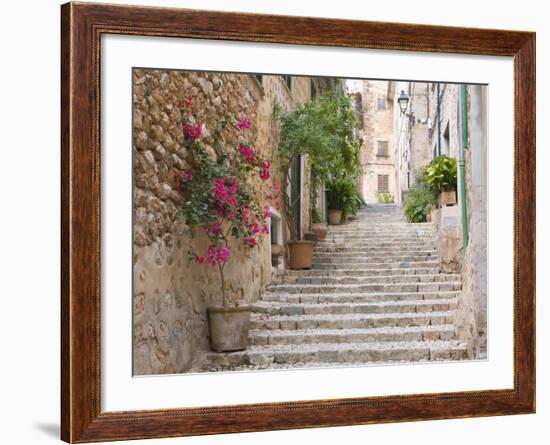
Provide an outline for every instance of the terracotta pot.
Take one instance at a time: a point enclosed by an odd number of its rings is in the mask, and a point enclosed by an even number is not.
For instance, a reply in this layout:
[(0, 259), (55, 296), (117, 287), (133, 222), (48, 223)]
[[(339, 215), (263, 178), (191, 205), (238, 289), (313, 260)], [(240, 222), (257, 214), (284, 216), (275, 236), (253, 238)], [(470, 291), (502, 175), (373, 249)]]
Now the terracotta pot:
[(287, 244), (289, 250), (289, 254), (290, 258), (289, 265), (290, 269), (296, 270), (299, 269), (310, 269), (312, 265), (313, 257), (313, 250), (315, 243), (311, 241), (307, 240), (301, 240), (299, 241), (289, 241)]
[(328, 221), (330, 225), (340, 225), (341, 223), (342, 214), (342, 210), (328, 210)]
[(456, 196), (456, 192), (454, 191), (444, 191), (439, 194), (438, 200), (440, 207), (448, 206), (450, 205), (454, 205), (457, 203)]
[(211, 349), (217, 352), (225, 352), (243, 350), (248, 346), (248, 335), (250, 327), (250, 316), (253, 308), (247, 304), (242, 306), (232, 306), (225, 308), (221, 306), (207, 307), (209, 323)]
[(280, 256), (284, 255), (284, 246), (279, 244), (272, 244), (271, 247), (271, 255), (276, 256)]
[(313, 223), (312, 226), (312, 232), (316, 234), (319, 241), (323, 241), (326, 237), (328, 230), (328, 228), (326, 224), (322, 223)]

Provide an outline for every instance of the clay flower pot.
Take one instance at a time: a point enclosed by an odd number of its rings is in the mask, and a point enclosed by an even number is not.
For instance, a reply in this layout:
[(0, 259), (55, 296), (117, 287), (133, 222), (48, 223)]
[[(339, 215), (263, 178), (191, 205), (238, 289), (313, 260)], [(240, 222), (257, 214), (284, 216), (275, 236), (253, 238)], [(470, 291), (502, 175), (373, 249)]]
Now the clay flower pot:
[(451, 205), (455, 205), (457, 202), (456, 196), (456, 192), (454, 191), (444, 191), (439, 194), (438, 200), (440, 207), (448, 206)]
[(279, 244), (271, 244), (271, 255), (274, 256), (280, 256), (284, 255), (284, 246)]
[(290, 269), (296, 270), (301, 269), (310, 269), (312, 265), (313, 257), (313, 249), (315, 244), (313, 241), (305, 240), (301, 240), (299, 241), (289, 241), (287, 244), (289, 250), (289, 254), (290, 258), (289, 265)]
[(319, 241), (323, 241), (326, 237), (328, 230), (328, 228), (326, 224), (322, 223), (313, 223), (312, 226), (312, 232), (316, 234)]
[(252, 307), (247, 304), (242, 306), (231, 306), (226, 308), (222, 306), (213, 306), (207, 308), (209, 323), (211, 349), (217, 352), (225, 352), (243, 350), (247, 348), (248, 344), (248, 335), (250, 327), (250, 319)]
[(330, 225), (340, 225), (341, 223), (342, 214), (342, 210), (330, 210), (329, 208), (328, 213), (328, 221)]

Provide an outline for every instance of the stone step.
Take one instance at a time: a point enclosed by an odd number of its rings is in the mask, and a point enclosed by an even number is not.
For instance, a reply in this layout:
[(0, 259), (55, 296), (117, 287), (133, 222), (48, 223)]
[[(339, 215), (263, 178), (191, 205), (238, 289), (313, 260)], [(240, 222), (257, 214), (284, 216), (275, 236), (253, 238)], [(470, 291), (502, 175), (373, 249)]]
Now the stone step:
[(460, 281), (452, 282), (445, 282), (421, 283), (412, 282), (414, 283), (388, 283), (350, 284), (340, 284), (336, 285), (330, 284), (278, 284), (269, 286), (267, 290), (273, 293), (281, 292), (286, 293), (334, 293), (351, 292), (355, 293), (362, 292), (373, 292), (377, 293), (384, 292), (424, 292), (453, 291), (462, 289)]
[(393, 242), (360, 242), (341, 244), (318, 242), (315, 247), (316, 250), (329, 251), (329, 252), (338, 251), (365, 249), (365, 248), (372, 249), (401, 248), (424, 248), (435, 249), (435, 241), (425, 242), (414, 242), (399, 243)]
[(353, 232), (347, 233), (341, 233), (327, 232), (327, 239), (359, 239), (374, 240), (382, 238), (383, 239), (409, 240), (418, 239), (428, 239), (435, 235), (435, 231), (424, 231), (412, 230), (405, 232), (386, 230), (378, 232), (367, 230), (363, 232), (362, 231), (354, 230)]
[(413, 275), (384, 275), (368, 277), (346, 276), (317, 276), (313, 277), (309, 276), (302, 276), (297, 278), (296, 283), (301, 284), (356, 284), (383, 283), (404, 283), (425, 282), (433, 283), (451, 281), (459, 281), (461, 277), (457, 274), (434, 274), (424, 275), (417, 274)]
[(273, 293), (267, 292), (263, 294), (260, 301), (315, 304), (334, 303), (360, 303), (390, 301), (398, 301), (419, 300), (452, 299), (458, 297), (458, 291), (445, 291), (441, 292), (392, 292), (370, 293), (355, 293), (351, 292), (334, 294), (306, 293), (297, 294), (281, 293)]
[(342, 242), (324, 241), (317, 241), (315, 248), (332, 249), (359, 249), (373, 247), (425, 247), (429, 246), (433, 249), (435, 245), (435, 240), (431, 237), (429, 240), (423, 241), (419, 240), (411, 241), (405, 241), (387, 240), (383, 241), (371, 240), (359, 240)]
[(392, 257), (411, 256), (433, 256), (437, 255), (437, 250), (433, 249), (425, 248), (405, 249), (401, 248), (385, 248), (382, 250), (378, 250), (367, 248), (363, 249), (352, 249), (345, 251), (330, 251), (328, 252), (315, 249), (313, 253), (314, 258), (320, 258), (331, 257), (336, 258), (343, 257), (361, 257), (365, 258), (378, 257), (384, 257), (388, 256)]
[(425, 342), (388, 342), (354, 343), (286, 344), (262, 346), (258, 345), (252, 346), (245, 351), (226, 353), (211, 353), (207, 354), (208, 363), (205, 368), (212, 369), (232, 369), (252, 365), (255, 369), (262, 368), (272, 368), (274, 364), (289, 365), (293, 367), (306, 363), (313, 367), (321, 363), (344, 364), (350, 365), (377, 362), (412, 362), (436, 360), (457, 360), (467, 358), (467, 349), (465, 344), (454, 340), (446, 341), (441, 340)]
[(356, 277), (365, 276), (383, 276), (406, 275), (420, 275), (439, 274), (439, 267), (427, 268), (397, 268), (373, 269), (332, 269), (322, 270), (318, 269), (302, 270), (291, 270), (285, 271), (284, 278), (314, 277), (321, 276), (331, 277), (332, 276), (352, 276)]
[(395, 301), (384, 301), (360, 303), (355, 302), (351, 303), (326, 303), (322, 304), (316, 303), (288, 303), (261, 301), (254, 304), (254, 312), (270, 316), (281, 315), (296, 316), (303, 315), (358, 314), (391, 313), (410, 313), (441, 312), (456, 309), (456, 299), (443, 299), (427, 300), (421, 299), (419, 300)]
[(312, 270), (342, 269), (342, 267), (350, 269), (376, 269), (399, 268), (407, 269), (428, 268), (432, 268), (436, 267), (439, 268), (439, 261), (436, 259), (432, 259), (428, 261), (411, 261), (389, 262), (370, 263), (358, 262), (349, 263), (344, 266), (342, 264), (332, 263), (323, 263), (317, 262), (312, 265)]
[(314, 251), (315, 254), (344, 255), (342, 254), (360, 254), (368, 252), (368, 253), (381, 255), (395, 253), (399, 252), (403, 254), (411, 252), (431, 252), (436, 250), (434, 245), (414, 246), (398, 246), (400, 245), (376, 246), (367, 245), (365, 246), (355, 246), (343, 247), (345, 246), (331, 247), (315, 246)]
[(417, 312), (405, 313), (387, 313), (359, 314), (355, 313), (347, 314), (324, 314), (302, 315), (277, 315), (271, 316), (253, 313), (251, 317), (251, 329), (263, 329), (272, 330), (281, 329), (285, 330), (296, 329), (335, 329), (364, 328), (416, 326), (436, 325), (453, 323), (455, 311), (451, 310), (448, 311), (416, 313)]
[(389, 232), (393, 234), (397, 233), (402, 234), (416, 233), (419, 234), (435, 233), (435, 226), (413, 226), (401, 224), (366, 224), (350, 226), (351, 225), (342, 226), (342, 228), (329, 228), (327, 233), (331, 235), (352, 234), (384, 234)]
[(273, 331), (263, 330), (251, 330), (249, 334), (251, 345), (300, 344), (323, 343), (364, 343), (375, 342), (420, 341), (452, 340), (456, 335), (454, 326), (449, 324), (431, 326), (395, 327), (360, 329), (319, 329), (297, 330), (277, 330)]
[(347, 264), (351, 263), (356, 264), (386, 263), (392, 263), (396, 262), (405, 263), (429, 261), (435, 261), (439, 259), (435, 253), (434, 254), (424, 255), (417, 255), (405, 256), (397, 255), (375, 256), (360, 256), (356, 255), (352, 256), (313, 256), (314, 264)]
[(327, 235), (324, 242), (334, 243), (336, 244), (340, 243), (357, 242), (372, 242), (374, 241), (385, 242), (418, 241), (433, 241), (436, 234), (423, 235), (419, 236), (415, 235), (393, 235), (375, 236), (359, 235), (355, 235), (345, 236), (333, 236)]

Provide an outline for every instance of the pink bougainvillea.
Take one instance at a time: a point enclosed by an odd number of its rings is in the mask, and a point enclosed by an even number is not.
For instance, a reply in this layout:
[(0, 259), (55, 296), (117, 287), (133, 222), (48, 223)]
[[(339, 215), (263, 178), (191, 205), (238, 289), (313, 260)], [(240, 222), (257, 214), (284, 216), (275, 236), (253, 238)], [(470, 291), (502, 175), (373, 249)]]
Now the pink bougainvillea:
[(186, 123), (185, 123), (182, 126), (185, 139), (192, 143), (199, 138), (202, 134), (202, 126), (199, 122), (194, 125)]
[[(188, 171), (174, 172), (177, 186), (183, 197), (177, 213), (189, 226), (201, 228), (210, 241), (207, 250), (199, 253), (193, 248), (191, 238), (189, 249), (190, 259), (198, 264), (214, 266), (219, 270), (223, 305), (227, 305), (224, 276), (224, 269), (231, 256), (230, 242), (232, 238), (240, 239), (244, 246), (251, 248), (258, 245), (260, 237), (269, 233), (268, 219), (271, 215), (271, 209), (264, 201), (263, 188), (255, 178), (265, 181), (270, 178), (271, 161), (261, 158), (260, 152), (252, 147), (245, 137), (245, 131), (253, 127), (250, 119), (244, 117), (236, 121), (226, 115), (218, 119), (214, 119), (221, 127), (208, 131), (214, 140), (209, 142), (210, 146), (223, 151), (224, 156), (213, 161), (201, 139), (206, 128), (191, 115), (190, 108), (193, 102), (189, 97), (177, 103), (180, 113), (184, 144), (188, 147), (192, 158), (188, 162), (192, 166)], [(236, 148), (224, 147), (224, 131), (233, 131), (240, 129)], [(228, 119), (233, 125), (227, 126)]]
[(250, 129), (252, 126), (252, 122), (247, 118), (241, 118), (237, 123), (237, 127), (240, 129)]
[(269, 161), (263, 161), (261, 165), (261, 169), (262, 169), (259, 175), (262, 180), (266, 180), (270, 178), (270, 174), (271, 162)]
[(254, 162), (255, 156), (254, 150), (250, 147), (246, 145), (240, 143), (239, 147), (239, 151), (241, 156), (242, 156), (251, 164)]

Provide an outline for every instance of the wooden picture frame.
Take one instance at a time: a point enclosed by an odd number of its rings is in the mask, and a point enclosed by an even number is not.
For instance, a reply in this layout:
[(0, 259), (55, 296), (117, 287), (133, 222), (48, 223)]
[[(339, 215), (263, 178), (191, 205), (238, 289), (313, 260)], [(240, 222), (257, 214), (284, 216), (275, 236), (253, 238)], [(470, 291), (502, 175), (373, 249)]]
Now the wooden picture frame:
[[(95, 4), (68, 3), (61, 6), (61, 148), (61, 200), (62, 204), (61, 285), (61, 438), (70, 443), (302, 428), (435, 419), (534, 413), (535, 409), (535, 34), (528, 32), (461, 28), (344, 20)], [(101, 304), (100, 285), (100, 77), (101, 36), (105, 33), (313, 45), (486, 55), (510, 56), (514, 59), (515, 140), (514, 219), (514, 389), (289, 402), (125, 412), (102, 412), (100, 402), (100, 308)]]

